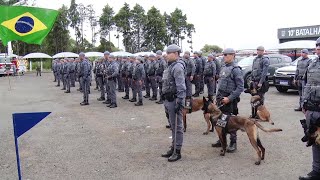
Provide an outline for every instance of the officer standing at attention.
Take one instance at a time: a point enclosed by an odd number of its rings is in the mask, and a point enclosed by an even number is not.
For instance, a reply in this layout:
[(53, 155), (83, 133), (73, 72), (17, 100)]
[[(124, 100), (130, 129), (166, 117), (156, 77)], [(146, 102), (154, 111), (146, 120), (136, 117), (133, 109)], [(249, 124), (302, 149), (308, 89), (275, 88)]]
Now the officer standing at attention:
[(183, 127), (182, 112), (184, 105), (186, 95), (185, 76), (184, 69), (185, 71), (185, 63), (181, 60), (179, 60), (179, 55), (181, 51), (180, 47), (174, 44), (168, 46), (166, 51), (167, 55), (168, 66), (165, 70), (163, 74), (163, 85), (162, 90), (165, 101), (164, 100), (164, 105), (168, 112), (169, 116), (169, 120), (171, 124), (172, 136), (172, 145), (167, 153), (163, 154), (162, 153), (162, 157), (167, 157), (169, 162), (173, 162), (181, 159), (181, 149), (183, 141)]
[(190, 53), (189, 51), (185, 51), (183, 58), (184, 62), (185, 60), (186, 68), (186, 75), (185, 79), (186, 87), (186, 102), (190, 102), (189, 103), (186, 103), (186, 106), (190, 106), (191, 96), (192, 98), (192, 86), (193, 76), (194, 78), (196, 68), (194, 62), (190, 57)]
[(112, 53), (109, 57), (109, 62), (110, 62), (109, 66), (108, 66), (106, 71), (107, 75), (108, 83), (109, 96), (111, 97), (107, 98), (111, 100), (110, 106), (109, 104), (107, 107), (113, 108), (117, 107), (116, 94), (116, 80), (119, 73), (118, 67), (118, 63), (115, 60), (114, 54), (113, 56)]
[[(244, 89), (244, 81), (242, 73), (241, 68), (234, 63), (235, 54), (235, 50), (231, 48), (228, 48), (223, 51), (224, 57), (224, 65), (221, 70), (220, 77), (217, 88), (217, 93), (216, 98), (217, 106), (221, 106), (220, 110), (227, 115), (238, 115), (238, 107), (237, 105), (240, 100), (240, 95)], [(230, 137), (230, 143), (228, 149), (227, 147), (227, 152), (232, 152), (236, 151), (237, 147), (236, 141), (237, 137), (236, 131), (229, 131)], [(221, 147), (220, 140), (211, 146), (214, 147)]]
[[(268, 91), (269, 87), (268, 76), (267, 77), (268, 72), (269, 64), (270, 66), (269, 58), (265, 56), (264, 55), (264, 50), (265, 50), (263, 46), (259, 46), (258, 48), (257, 46), (257, 56), (253, 61), (251, 76), (252, 78), (253, 86), (256, 87), (258, 95), (261, 97), (261, 103), (263, 106), (264, 102), (264, 96), (267, 91)], [(252, 107), (252, 113), (251, 117), (255, 118), (257, 115), (257, 108)]]
[(166, 61), (162, 56), (162, 51), (160, 50), (159, 49), (156, 53), (156, 81), (159, 87), (159, 97), (160, 95), (159, 101), (155, 102), (158, 104), (163, 104), (162, 93), (162, 80), (163, 72), (167, 65)]
[(294, 83), (298, 88), (300, 98), (299, 100), (299, 104), (298, 108), (293, 109), (296, 111), (302, 111), (302, 107), (303, 103), (302, 99), (304, 86), (305, 86), (305, 82), (303, 78), (309, 65), (311, 61), (312, 60), (308, 58), (308, 51), (307, 49), (303, 49), (301, 52), (302, 59), (297, 62), (297, 67), (296, 69)]
[(206, 86), (207, 84), (208, 94), (208, 98), (211, 100), (213, 100), (214, 92), (215, 79), (216, 73), (216, 65), (213, 60), (213, 55), (209, 54), (211, 55), (208, 55), (208, 60), (205, 64), (204, 73), (204, 79)]
[[(133, 72), (136, 64), (135, 63), (136, 58), (135, 57), (133, 54), (130, 58), (130, 62), (131, 66), (130, 65), (128, 70), (129, 74), (128, 77), (129, 87), (130, 87), (132, 91), (132, 95), (133, 95), (135, 91), (133, 83)], [(132, 96), (132, 99), (128, 100), (131, 102), (136, 102), (136, 98), (135, 100)], [(129, 93), (128, 96), (129, 98)]]
[(216, 92), (217, 81), (218, 81), (221, 68), (221, 65), (219, 61), (216, 57), (216, 53), (212, 53), (213, 59), (214, 64), (215, 62), (216, 68), (216, 72), (214, 86), (214, 96)]
[(133, 99), (136, 100), (136, 97), (138, 93), (138, 98), (139, 100), (136, 104), (135, 102), (135, 106), (141, 106), (143, 105), (142, 94), (143, 77), (145, 77), (144, 65), (143, 65), (142, 61), (142, 57), (139, 57), (139, 55), (136, 59), (134, 68), (133, 73), (133, 85), (135, 90), (133, 94)]
[(56, 69), (57, 82), (59, 83), (55, 86), (58, 87), (60, 87), (61, 75), (60, 71), (61, 67), (62, 67), (61, 62), (58, 58), (57, 60)]
[[(314, 60), (312, 60), (306, 71), (304, 78), (306, 84), (304, 88), (303, 102), (304, 102), (303, 106), (303, 110), (305, 114), (308, 130), (316, 128), (320, 126), (320, 69), (320, 37), (316, 41), (316, 54), (319, 56)], [(312, 157), (313, 155), (312, 171), (305, 176), (299, 176), (299, 180), (320, 180), (320, 145), (315, 144), (312, 145)]]
[(109, 61), (109, 57), (110, 53), (107, 51), (105, 51), (104, 54), (104, 64), (103, 68), (104, 66), (103, 73), (104, 74), (103, 78), (105, 89), (106, 94), (107, 92), (107, 97), (105, 101), (104, 100), (103, 104), (110, 104), (111, 102), (110, 98), (109, 100), (110, 95), (108, 95), (109, 92), (108, 87), (109, 89), (108, 82), (108, 81), (105, 75), (106, 73), (107, 67), (108, 67), (110, 63)]
[(90, 67), (90, 63), (86, 58), (84, 53), (82, 52), (80, 53), (79, 54), (79, 58), (81, 62), (80, 63), (80, 75), (82, 83), (81, 83), (83, 87), (82, 86), (83, 96), (83, 102), (82, 102), (79, 104), (83, 106), (85, 105), (89, 105), (88, 98), (89, 100), (90, 83), (90, 71), (91, 71)]
[[(204, 71), (205, 63), (206, 65), (207, 60), (203, 55), (202, 57), (202, 52), (200, 51), (198, 51), (198, 56), (201, 60), (203, 69), (202, 71)], [(204, 83), (205, 85), (204, 80), (204, 75), (203, 75), (200, 80), (200, 94), (203, 94), (204, 92)]]
[(71, 77), (70, 78), (71, 68), (71, 64), (70, 60), (71, 61), (70, 59), (66, 59), (66, 68), (65, 66), (66, 70), (65, 73), (66, 85), (66, 89), (65, 93), (70, 93)]
[(157, 90), (158, 90), (156, 78), (156, 65), (155, 56), (152, 54), (150, 54), (149, 57), (150, 61), (148, 73), (148, 77), (150, 81), (151, 85), (152, 92), (152, 96), (149, 100), (153, 101), (157, 100)]
[(57, 59), (54, 59), (52, 65), (52, 69), (54, 76), (54, 81), (52, 82), (56, 82), (57, 80), (57, 75), (56, 71), (57, 67)]
[(70, 58), (70, 82), (71, 80), (70, 85), (71, 87), (75, 87), (75, 69), (76, 71), (75, 67), (76, 65), (73, 58)]
[(196, 50), (194, 53), (194, 60), (196, 68), (194, 80), (195, 88), (195, 94), (194, 92), (193, 97), (199, 97), (201, 89), (201, 79), (203, 75), (203, 71), (202, 58), (201, 60), (198, 56), (199, 54)]
[(96, 69), (96, 74), (99, 86), (99, 87), (101, 94), (99, 98), (96, 100), (100, 101), (104, 101), (105, 99), (105, 92), (104, 83), (103, 72), (105, 68), (104, 67), (104, 57), (102, 57), (98, 59), (98, 63)]
[(67, 65), (67, 61), (68, 60), (64, 59), (60, 62), (62, 62), (62, 67), (60, 73), (61, 71), (62, 76), (63, 88), (60, 90), (66, 90), (66, 79)]
[(145, 84), (146, 96), (145, 94), (144, 98), (150, 98), (150, 85), (151, 83), (149, 78), (148, 75), (150, 63), (149, 57), (148, 55), (144, 55), (144, 66), (146, 75), (145, 80)]

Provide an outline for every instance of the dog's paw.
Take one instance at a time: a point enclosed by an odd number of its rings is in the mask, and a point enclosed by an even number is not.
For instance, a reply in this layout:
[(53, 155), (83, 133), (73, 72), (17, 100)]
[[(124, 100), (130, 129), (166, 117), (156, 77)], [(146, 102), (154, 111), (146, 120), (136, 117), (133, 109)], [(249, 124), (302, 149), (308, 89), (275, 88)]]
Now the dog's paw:
[(208, 135), (208, 132), (204, 132), (203, 135)]
[(213, 128), (212, 130), (211, 128), (210, 132), (214, 132)]
[(261, 161), (257, 161), (256, 160), (255, 165), (260, 165), (261, 163)]
[(225, 151), (223, 150), (220, 151), (220, 156), (225, 156)]

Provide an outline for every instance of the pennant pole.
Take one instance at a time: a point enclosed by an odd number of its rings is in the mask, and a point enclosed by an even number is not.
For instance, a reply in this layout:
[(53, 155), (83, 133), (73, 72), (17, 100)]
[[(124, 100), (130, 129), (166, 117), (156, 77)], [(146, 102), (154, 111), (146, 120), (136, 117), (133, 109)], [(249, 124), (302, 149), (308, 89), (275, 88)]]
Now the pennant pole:
[(15, 144), (16, 154), (17, 162), (18, 176), (19, 180), (23, 179), (22, 178), (21, 176), (20, 161), (19, 155), (18, 144), (18, 137), (15, 126), (15, 121), (13, 117), (13, 124), (14, 128), (13, 126), (14, 132), (14, 136)]

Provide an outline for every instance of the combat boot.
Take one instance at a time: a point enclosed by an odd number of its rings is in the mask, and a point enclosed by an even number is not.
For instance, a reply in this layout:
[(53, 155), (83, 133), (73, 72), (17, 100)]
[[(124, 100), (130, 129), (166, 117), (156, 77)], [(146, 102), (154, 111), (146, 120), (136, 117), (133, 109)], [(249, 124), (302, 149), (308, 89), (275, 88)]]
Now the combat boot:
[(124, 95), (126, 96), (122, 97), (122, 99), (129, 99), (129, 96), (128, 95)]
[(166, 125), (167, 130), (168, 129), (171, 129), (171, 125)]
[(103, 97), (101, 97), (96, 99), (99, 101), (104, 101), (106, 99)]
[(113, 105), (109, 106), (109, 108), (116, 108), (118, 106), (115, 104), (111, 104)]
[(61, 90), (66, 90), (66, 88), (62, 88)]
[(60, 87), (60, 85), (56, 85), (56, 87)]
[(237, 143), (235, 142), (230, 142), (230, 144), (227, 149), (226, 151), (229, 153), (232, 153), (236, 151), (237, 149)]
[(137, 102), (137, 99), (135, 98), (133, 98), (128, 101), (132, 102)]
[(159, 104), (163, 104), (163, 102), (162, 97), (160, 100), (155, 103)]
[(302, 111), (302, 108), (300, 107), (296, 108), (295, 107), (294, 111)]
[(150, 98), (150, 94), (145, 94), (147, 95), (143, 96), (145, 98)]
[(199, 93), (196, 93), (191, 96), (195, 97), (199, 97), (200, 96)]
[(320, 173), (319, 173), (315, 171), (312, 171), (305, 176), (299, 176), (299, 180), (319, 180), (320, 178)]
[(181, 159), (181, 150), (180, 149), (176, 149), (176, 152), (171, 155), (168, 159), (169, 162), (174, 162), (180, 159)]
[(79, 104), (82, 106), (89, 105), (89, 103), (84, 101)]
[(135, 103), (135, 106), (143, 106), (143, 102), (142, 101), (138, 101), (140, 102)]
[(169, 158), (173, 153), (173, 149), (174, 151), (173, 147), (170, 147), (170, 148), (166, 153), (161, 155), (161, 157)]
[(70, 93), (70, 91), (66, 91), (63, 93)]
[(216, 143), (212, 144), (212, 147), (222, 147), (220, 140), (219, 139)]
[(104, 104), (111, 104), (111, 100), (107, 100), (102, 103)]
[(153, 96), (153, 97), (148, 100), (154, 101), (157, 100), (157, 97)]

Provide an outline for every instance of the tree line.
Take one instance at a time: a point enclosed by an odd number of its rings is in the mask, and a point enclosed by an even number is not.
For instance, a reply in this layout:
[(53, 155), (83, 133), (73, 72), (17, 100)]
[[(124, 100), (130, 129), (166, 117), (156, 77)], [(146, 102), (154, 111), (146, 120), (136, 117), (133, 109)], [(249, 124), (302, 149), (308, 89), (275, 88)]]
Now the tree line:
[[(189, 47), (193, 51), (192, 42), (192, 35), (195, 31), (195, 26), (187, 21), (187, 15), (180, 9), (176, 8), (173, 12), (169, 13), (165, 12), (162, 14), (159, 9), (153, 6), (146, 11), (141, 5), (137, 4), (131, 8), (129, 4), (125, 3), (116, 14), (113, 9), (109, 4), (105, 5), (100, 15), (97, 15), (92, 5), (86, 6), (82, 4), (77, 4), (75, 0), (71, 0), (70, 7), (64, 5), (58, 10), (59, 14), (53, 28), (44, 41), (42, 45), (32, 45), (19, 41), (12, 41), (13, 53), (23, 55), (34, 52), (43, 52), (51, 55), (65, 51), (70, 51), (78, 53), (82, 51), (97, 51), (104, 52), (105, 50), (112, 51), (120, 50), (111, 42), (111, 32), (116, 32), (116, 37), (119, 42), (119, 36), (122, 35), (123, 39), (124, 50), (133, 53), (144, 51), (155, 51), (173, 43), (183, 46), (182, 41), (186, 39)], [(86, 27), (89, 27), (93, 38), (87, 40), (85, 33)], [(8, 1), (0, 0), (0, 4), (13, 4), (17, 1)], [(96, 44), (97, 35), (100, 35), (100, 45), (96, 47), (94, 44)], [(75, 39), (71, 38), (69, 28), (73, 28)], [(0, 51), (5, 53), (5, 48), (1, 43)]]

